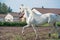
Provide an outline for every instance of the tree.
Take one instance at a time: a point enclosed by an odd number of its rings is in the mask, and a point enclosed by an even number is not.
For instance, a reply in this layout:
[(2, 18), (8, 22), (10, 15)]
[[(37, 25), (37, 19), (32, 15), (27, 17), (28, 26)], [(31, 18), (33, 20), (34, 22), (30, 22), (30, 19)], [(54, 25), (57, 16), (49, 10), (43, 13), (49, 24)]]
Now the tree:
[(1, 11), (1, 1), (0, 3), (0, 13)]
[(9, 7), (4, 3), (1, 3), (0, 1), (0, 13), (7, 14), (5, 13), (12, 12), (12, 9)]
[(12, 10), (9, 6), (8, 8), (8, 12), (12, 12)]
[(5, 6), (5, 3), (3, 3), (1, 9), (2, 13), (7, 13), (8, 11), (8, 9), (6, 8), (8, 8), (6, 4)]

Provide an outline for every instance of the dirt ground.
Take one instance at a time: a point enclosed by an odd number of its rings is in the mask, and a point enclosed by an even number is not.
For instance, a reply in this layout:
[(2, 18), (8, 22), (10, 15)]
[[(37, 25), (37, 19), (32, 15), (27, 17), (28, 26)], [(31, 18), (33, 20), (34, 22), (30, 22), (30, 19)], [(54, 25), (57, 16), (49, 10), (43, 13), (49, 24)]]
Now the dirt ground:
[[(0, 40), (35, 40), (36, 36), (35, 38), (35, 34), (32, 28), (33, 27), (26, 28), (24, 34), (26, 35), (23, 36), (21, 32), (22, 32), (22, 27), (0, 27)], [(50, 27), (35, 27), (37, 28), (37, 32), (39, 36), (38, 36), (37, 40), (50, 40), (48, 34), (50, 31)], [(54, 37), (53, 36), (53, 38), (54, 38)], [(56, 37), (55, 36), (55, 38), (56, 38)]]

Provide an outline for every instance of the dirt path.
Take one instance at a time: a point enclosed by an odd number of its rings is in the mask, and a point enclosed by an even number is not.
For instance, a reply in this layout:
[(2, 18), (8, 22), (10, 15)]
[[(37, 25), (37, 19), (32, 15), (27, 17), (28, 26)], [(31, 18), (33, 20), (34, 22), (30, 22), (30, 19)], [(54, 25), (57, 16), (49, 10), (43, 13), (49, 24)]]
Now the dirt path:
[[(35, 34), (32, 28), (33, 27), (30, 27), (25, 29), (25, 33), (24, 34), (26, 35), (22, 36), (21, 30), (22, 32), (22, 27), (0, 27), (0, 40), (35, 40)], [(50, 38), (48, 36), (49, 30), (50, 32), (50, 27), (37, 27), (38, 32), (37, 30), (39, 37), (39, 39), (37, 40), (40, 40), (40, 38), (43, 40)]]

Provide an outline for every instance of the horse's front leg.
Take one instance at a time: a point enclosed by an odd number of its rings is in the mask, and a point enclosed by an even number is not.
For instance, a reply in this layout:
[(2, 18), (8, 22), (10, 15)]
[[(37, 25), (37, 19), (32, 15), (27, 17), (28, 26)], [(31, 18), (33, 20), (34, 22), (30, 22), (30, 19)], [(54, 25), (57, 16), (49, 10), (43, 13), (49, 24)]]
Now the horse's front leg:
[(30, 26), (31, 25), (28, 25), (24, 26), (22, 30), (22, 35), (24, 33), (24, 29)]

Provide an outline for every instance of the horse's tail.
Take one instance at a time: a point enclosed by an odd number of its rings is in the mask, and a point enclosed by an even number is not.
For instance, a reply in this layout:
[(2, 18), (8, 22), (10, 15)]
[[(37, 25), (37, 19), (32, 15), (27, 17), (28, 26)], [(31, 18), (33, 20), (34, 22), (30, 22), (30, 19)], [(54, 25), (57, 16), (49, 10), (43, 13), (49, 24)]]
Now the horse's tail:
[(56, 16), (57, 16), (56, 20), (58, 21), (56, 22), (60, 22), (60, 15), (57, 14)]

